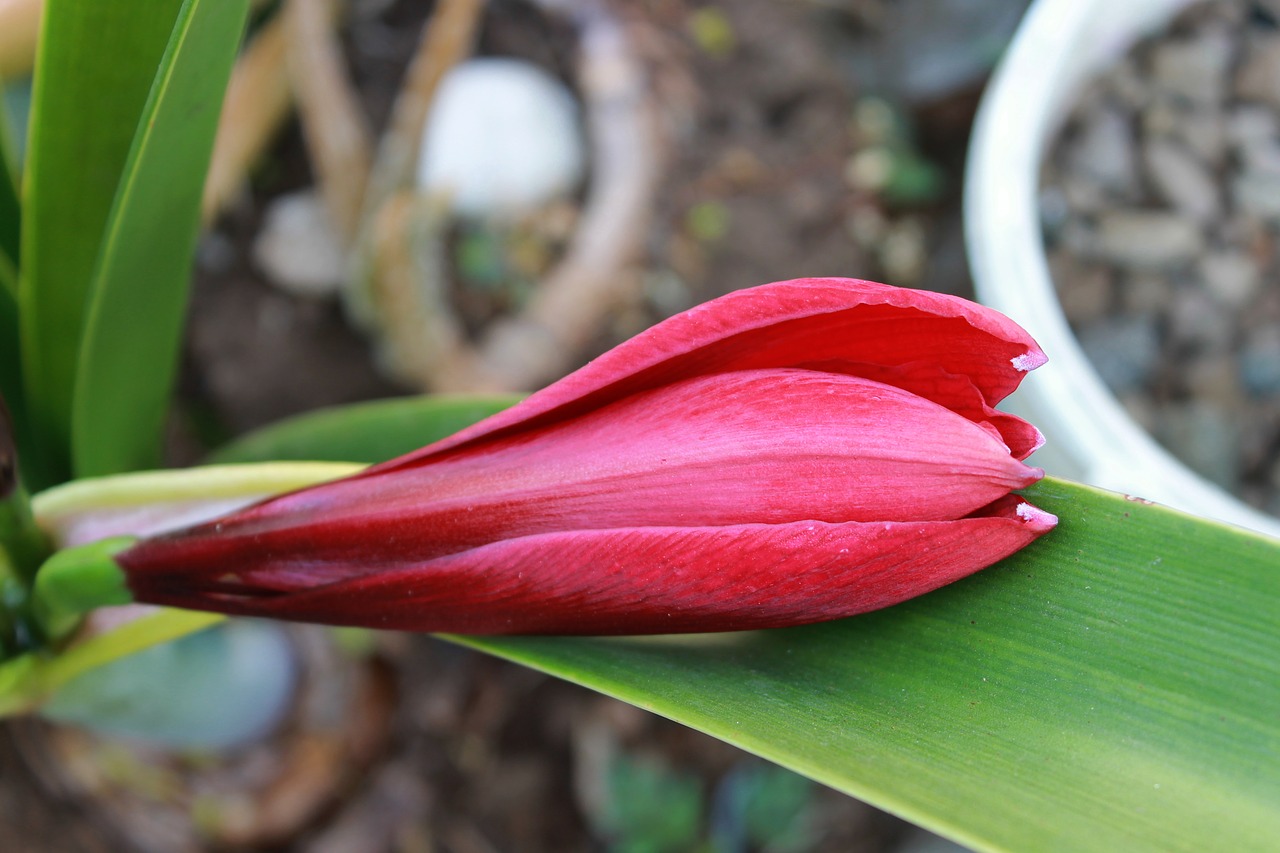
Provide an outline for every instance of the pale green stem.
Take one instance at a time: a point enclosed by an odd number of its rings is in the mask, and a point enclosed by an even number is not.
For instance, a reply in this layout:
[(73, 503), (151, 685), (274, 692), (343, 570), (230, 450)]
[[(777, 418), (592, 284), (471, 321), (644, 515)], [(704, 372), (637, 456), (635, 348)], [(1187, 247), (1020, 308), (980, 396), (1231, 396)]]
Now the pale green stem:
[[(364, 466), (344, 463), (264, 463), (129, 474), (78, 481), (37, 494), (31, 501), (36, 523), (56, 546), (75, 546), (54, 555), (36, 576), (32, 608), (52, 635), (64, 636), (88, 607), (128, 602), (122, 576), (110, 556), (138, 535), (145, 535), (204, 518), (265, 497), (354, 473)], [(163, 609), (54, 652), (30, 652), (0, 664), (0, 716), (31, 711), (60, 686), (91, 669), (213, 625), (225, 618), (221, 615)], [(86, 545), (83, 538), (93, 532), (95, 543)]]
[(201, 613), (169, 609), (162, 609), (129, 622), (108, 632), (93, 637), (58, 654), (30, 652), (0, 665), (0, 717), (24, 713), (34, 710), (57, 689), (86, 672), (161, 643), (169, 642), (191, 633), (211, 627), (225, 619), (221, 614)]

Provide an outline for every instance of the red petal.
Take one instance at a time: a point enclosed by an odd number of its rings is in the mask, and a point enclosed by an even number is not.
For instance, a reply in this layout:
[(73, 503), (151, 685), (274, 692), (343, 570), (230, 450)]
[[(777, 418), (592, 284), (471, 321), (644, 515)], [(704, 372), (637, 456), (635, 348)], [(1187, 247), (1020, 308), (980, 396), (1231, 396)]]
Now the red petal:
[(968, 377), (947, 373), (934, 365), (918, 362), (897, 366), (863, 364), (851, 365), (841, 361), (801, 365), (807, 369), (846, 373), (867, 378), (903, 389), (940, 405), (980, 425), (989, 426), (1007, 447), (1015, 459), (1023, 460), (1044, 444), (1044, 437), (1036, 427), (1019, 417), (994, 409), (983, 397), (981, 392)]
[(962, 578), (1023, 547), (1053, 526), (1056, 519), (1015, 498), (1006, 498), (978, 515), (956, 521), (834, 524), (819, 522), (703, 528), (643, 528), (554, 533), (507, 540), (412, 566), (299, 592), (254, 597), (212, 587), (193, 591), (172, 575), (136, 576), (132, 581), (139, 597), (160, 604), (201, 607), (241, 615), (402, 630), (488, 634), (626, 634), (740, 630), (795, 625), (849, 616), (892, 605)]
[(957, 297), (849, 279), (824, 278), (787, 281), (734, 292), (675, 316), (630, 339), (579, 370), (510, 409), (421, 450), (368, 470), (362, 477), (421, 463), (425, 459), (478, 440), (571, 418), (620, 398), (691, 377), (737, 370), (789, 367), (824, 361), (891, 366), (926, 364), (943, 373), (966, 377), (979, 392), (985, 404), (992, 407), (1016, 388), (1025, 373), (1045, 362), (1044, 354), (1024, 330), (1001, 314)]
[(354, 478), (323, 484), (267, 502), (215, 522), (143, 543), (131, 552), (137, 572), (161, 564), (170, 572), (219, 575), (233, 565), (239, 582), (277, 590), (322, 583), (450, 554), (499, 540), (553, 532), (611, 528), (776, 524), (812, 519), (827, 521), (930, 521), (960, 518), (1040, 478), (1041, 472), (1012, 459), (1000, 439), (948, 409), (902, 389), (858, 377), (804, 370), (763, 370), (702, 377), (632, 396), (574, 420), (444, 455), (425, 464), (376, 479)]

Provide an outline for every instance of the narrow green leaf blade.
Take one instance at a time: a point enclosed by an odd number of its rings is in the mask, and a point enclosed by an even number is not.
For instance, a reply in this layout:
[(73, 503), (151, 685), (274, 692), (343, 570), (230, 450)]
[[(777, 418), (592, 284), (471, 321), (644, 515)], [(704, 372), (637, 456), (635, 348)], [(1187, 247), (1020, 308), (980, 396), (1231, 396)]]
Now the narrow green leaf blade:
[(20, 299), (24, 368), (34, 429), (48, 458), (63, 478), (69, 473), (72, 399), (90, 285), (107, 218), (136, 129), (182, 0), (152, 0), (146, 3), (120, 3), (91, 0), (48, 0), (45, 6), (34, 84), (29, 142), (26, 161)]
[(181, 9), (142, 118), (109, 219), (94, 282), (75, 387), (72, 440), (73, 468), (76, 477), (101, 475), (155, 466), (159, 461), (162, 434), (179, 348), (186, 306), (191, 262), (199, 221), (201, 193), (224, 93), (247, 16), (247, 0), (188, 0)]
[[(14, 136), (3, 100), (4, 79), (0, 79), (0, 264), (7, 265), (11, 271), (16, 271), (19, 251), (21, 211), (18, 178), (18, 168)], [(0, 286), (12, 287), (17, 283), (15, 279), (10, 282), (0, 282)], [(16, 291), (10, 290), (11, 295), (16, 296)]]
[(709, 733), (980, 850), (1269, 850), (1280, 836), (1280, 542), (1077, 485), (1048, 480), (1030, 491), (1032, 501), (1061, 517), (1059, 529), (1003, 563), (921, 599), (867, 616), (798, 629), (694, 638), (618, 639), (513, 638), (458, 641), (577, 682)]
[(12, 419), (19, 455), (19, 464), (24, 482), (35, 490), (51, 484), (47, 473), (41, 465), (41, 459), (32, 450), (33, 439), (30, 432), (22, 374), (18, 331), (19, 325), (15, 288), (14, 273), (0, 255), (0, 394), (6, 403)]
[(208, 461), (219, 464), (276, 461), (311, 461), (322, 460), (376, 463), (407, 453), (452, 434), (519, 401), (519, 396), (429, 396), (384, 400), (331, 408), (291, 418), (250, 434), (216, 451)]

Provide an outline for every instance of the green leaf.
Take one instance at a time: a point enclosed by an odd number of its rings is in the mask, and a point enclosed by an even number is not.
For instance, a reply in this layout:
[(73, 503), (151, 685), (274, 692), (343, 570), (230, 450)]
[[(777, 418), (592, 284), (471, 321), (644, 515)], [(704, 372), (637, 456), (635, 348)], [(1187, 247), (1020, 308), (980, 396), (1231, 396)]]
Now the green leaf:
[(24, 481), (33, 488), (42, 488), (51, 482), (40, 464), (41, 458), (31, 452), (32, 438), (28, 425), (26, 404), (21, 369), (21, 357), (18, 334), (19, 322), (17, 305), (14, 292), (8, 285), (12, 282), (12, 271), (5, 265), (4, 258), (0, 256), (0, 393), (7, 405), (12, 419), (19, 455), (20, 468)]
[(142, 119), (108, 223), (87, 318), (74, 398), (72, 444), (74, 473), (77, 477), (96, 476), (154, 466), (159, 463), (162, 437), (186, 309), (189, 275), (199, 222), (201, 195), (224, 93), (247, 16), (248, 0), (188, 0), (181, 9)]
[(226, 618), (221, 615), (166, 609), (160, 609), (73, 646), (61, 654), (51, 656), (40, 653), (27, 653), (0, 664), (0, 717), (30, 712), (60, 688), (87, 672), (161, 643), (168, 642), (215, 625)]
[(60, 480), (69, 475), (72, 401), (90, 287), (107, 220), (131, 145), (182, 0), (152, 0), (146, 3), (106, 3), (95, 0), (48, 0), (45, 7), (34, 84), (26, 165), (20, 291), (23, 355), (33, 429)]
[(18, 319), (17, 306), (13, 292), (8, 286), (13, 280), (14, 272), (5, 265), (4, 259), (0, 256), (0, 395), (8, 402), (10, 411), (14, 414), (15, 420), (25, 416), (18, 411), (22, 405), (23, 398), (18, 335)]
[(428, 396), (378, 401), (331, 408), (288, 419), (248, 435), (214, 453), (209, 461), (217, 463), (305, 460), (352, 461), (370, 463), (380, 462), (410, 452), (446, 436), (518, 402), (518, 395), (497, 396)]
[[(13, 133), (3, 101), (4, 80), (0, 78), (0, 266), (9, 266), (11, 279), (6, 282), (0, 281), (0, 287), (13, 288), (17, 280), (12, 278), (12, 272), (16, 270), (19, 253), (20, 221), (20, 208), (17, 161)], [(10, 295), (16, 295), (16, 291), (10, 290)]]
[(1280, 829), (1280, 542), (1078, 485), (1049, 480), (1028, 491), (1033, 502), (1061, 516), (1060, 528), (1017, 555), (960, 583), (885, 611), (818, 626), (756, 633), (641, 639), (546, 638), (452, 639), (581, 684), (694, 727), (979, 850), (1262, 850), (1275, 845)]

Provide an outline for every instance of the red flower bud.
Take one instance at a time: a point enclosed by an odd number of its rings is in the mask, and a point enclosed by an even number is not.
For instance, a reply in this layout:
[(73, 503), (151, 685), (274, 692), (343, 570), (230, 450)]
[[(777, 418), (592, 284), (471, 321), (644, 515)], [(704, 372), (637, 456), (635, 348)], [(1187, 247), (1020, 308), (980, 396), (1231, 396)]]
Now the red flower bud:
[(800, 624), (868, 612), (932, 590), (1003, 558), (1053, 527), (1056, 519), (1008, 493), (1037, 481), (1043, 472), (1020, 462), (1042, 441), (1034, 426), (991, 408), (1046, 358), (1027, 333), (999, 314), (955, 297), (843, 279), (806, 279), (739, 291), (670, 318), (518, 405), (440, 442), (355, 475), (274, 498), (209, 523), (143, 541), (116, 556), (138, 601), (246, 615), (395, 629), (480, 633), (612, 634), (734, 630)]

